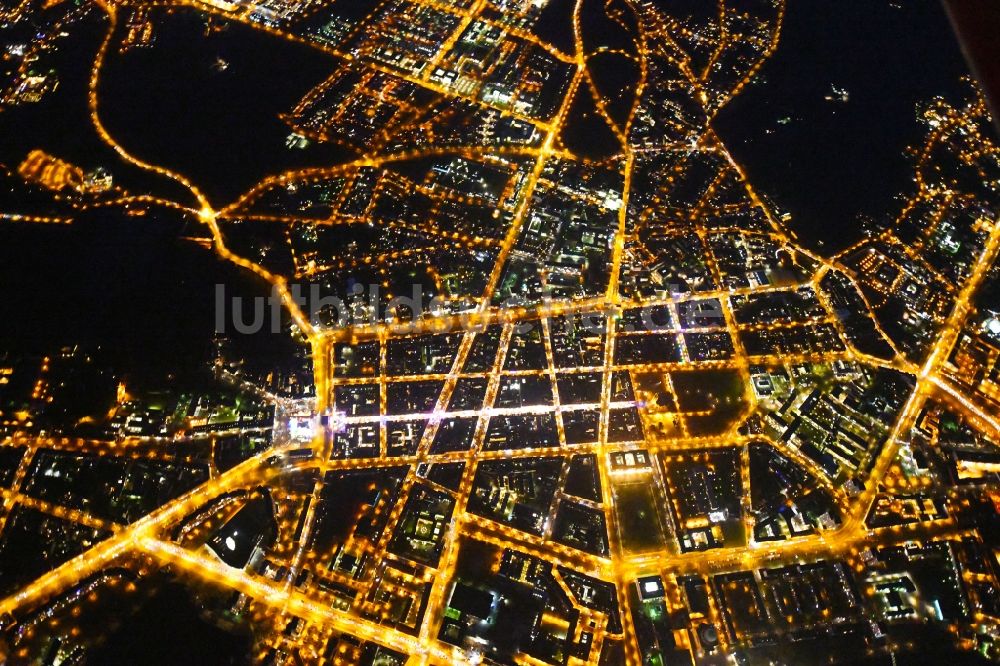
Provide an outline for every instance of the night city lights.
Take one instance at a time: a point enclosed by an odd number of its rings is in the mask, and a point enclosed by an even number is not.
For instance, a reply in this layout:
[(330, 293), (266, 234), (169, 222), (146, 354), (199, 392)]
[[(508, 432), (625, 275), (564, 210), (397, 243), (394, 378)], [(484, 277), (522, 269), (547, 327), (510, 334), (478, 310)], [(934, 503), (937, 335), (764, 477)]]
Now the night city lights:
[(952, 0), (202, 0), (0, 0), (0, 664), (153, 664), (637, 666), (986, 664), (1000, 662), (1000, 145), (992, 84)]

